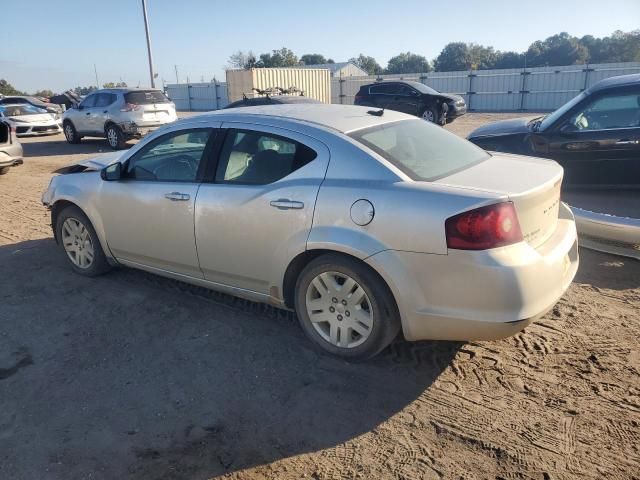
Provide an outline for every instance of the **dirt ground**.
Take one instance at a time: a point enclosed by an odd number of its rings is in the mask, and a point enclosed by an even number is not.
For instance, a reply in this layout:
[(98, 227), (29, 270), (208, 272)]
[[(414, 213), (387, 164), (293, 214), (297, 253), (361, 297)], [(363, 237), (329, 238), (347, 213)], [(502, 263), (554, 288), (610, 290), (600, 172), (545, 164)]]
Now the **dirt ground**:
[[(0, 479), (205, 479), (220, 476), (236, 479), (598, 479), (640, 479), (640, 262), (583, 250), (577, 278), (557, 307), (519, 335), (501, 341), (467, 343), (398, 341), (372, 362), (355, 365), (315, 353), (290, 314), (124, 268), (91, 280), (73, 274), (52, 238), (48, 214), (38, 201), (55, 168), (107, 149), (101, 139), (70, 146), (59, 136), (24, 140), (25, 163), (0, 179)], [(462, 135), (484, 122), (508, 115), (470, 114), (447, 127)]]

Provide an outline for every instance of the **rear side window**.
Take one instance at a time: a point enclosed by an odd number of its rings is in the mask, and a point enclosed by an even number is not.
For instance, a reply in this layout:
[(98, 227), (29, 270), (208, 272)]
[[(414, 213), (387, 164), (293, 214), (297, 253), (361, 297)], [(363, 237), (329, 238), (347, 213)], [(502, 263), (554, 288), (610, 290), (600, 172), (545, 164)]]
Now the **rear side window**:
[(316, 152), (294, 140), (271, 134), (256, 131), (230, 130), (227, 135), (222, 150), (216, 176), (216, 182), (262, 185), (272, 183), (283, 178), (307, 164), (317, 157)]
[(114, 102), (116, 97), (115, 94), (107, 93), (99, 93), (101, 94), (97, 94), (97, 98), (95, 102), (95, 107), (105, 107), (110, 105)]
[(130, 92), (125, 94), (125, 99), (126, 103), (138, 105), (142, 105), (158, 103), (169, 103), (170, 101), (163, 92), (156, 90), (151, 90), (149, 91), (140, 91)]
[(384, 94), (389, 95), (396, 94), (398, 90), (397, 86), (394, 84), (381, 84), (373, 86), (369, 89), (370, 94)]
[(447, 176), (476, 164), (488, 158), (489, 154), (480, 148), (465, 140), (441, 128), (419, 119), (415, 119), (380, 125), (351, 133), (349, 136), (371, 149), (393, 164), (414, 180), (431, 181)]

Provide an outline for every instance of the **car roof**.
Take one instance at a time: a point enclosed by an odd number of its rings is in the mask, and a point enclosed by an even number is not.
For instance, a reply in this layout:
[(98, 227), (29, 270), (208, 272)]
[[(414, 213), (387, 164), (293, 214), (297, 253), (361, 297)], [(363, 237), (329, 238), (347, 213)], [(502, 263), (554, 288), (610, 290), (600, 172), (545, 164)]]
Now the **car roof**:
[(391, 110), (385, 110), (381, 116), (371, 115), (367, 111), (378, 111), (369, 107), (329, 104), (299, 103), (295, 104), (286, 104), (244, 107), (240, 109), (225, 109), (207, 113), (198, 116), (198, 121), (207, 118), (213, 121), (246, 121), (254, 118), (274, 118), (323, 126), (344, 133), (402, 120), (416, 119), (412, 116)]
[(622, 86), (640, 84), (640, 74), (630, 74), (626, 75), (611, 77), (607, 78), (596, 83), (587, 90), (590, 92), (595, 92), (606, 88)]
[(409, 86), (417, 90), (422, 93), (433, 94), (433, 92), (439, 93), (434, 89), (420, 82), (407, 80), (385, 80), (383, 81), (364, 85), (360, 88), (366, 88), (383, 84), (404, 84)]
[(119, 93), (142, 92), (155, 91), (162, 92), (162, 89), (152, 88), (128, 87), (113, 87), (111, 88), (105, 88), (93, 91), (90, 93), (99, 93), (106, 92)]

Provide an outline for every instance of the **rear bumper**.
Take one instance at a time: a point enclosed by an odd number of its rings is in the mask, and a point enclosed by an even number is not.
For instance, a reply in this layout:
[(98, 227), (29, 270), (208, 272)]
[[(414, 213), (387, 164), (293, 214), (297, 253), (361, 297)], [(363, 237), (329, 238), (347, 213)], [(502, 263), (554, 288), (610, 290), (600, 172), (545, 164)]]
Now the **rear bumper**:
[(162, 123), (147, 125), (139, 125), (134, 122), (124, 122), (119, 124), (119, 126), (125, 135), (138, 138), (152, 132), (165, 125), (167, 123)]
[(367, 259), (370, 265), (380, 272), (392, 289), (400, 310), (404, 335), (407, 340), (437, 339), (442, 340), (491, 340), (513, 335), (550, 310), (568, 288), (577, 271), (579, 261), (576, 228), (571, 212), (564, 203), (560, 210), (560, 217), (555, 233), (542, 246), (534, 248), (523, 242), (506, 247), (483, 251), (449, 250), (447, 256), (386, 250)]
[(593, 212), (583, 209), (572, 207), (580, 237), (581, 245), (587, 248), (608, 253), (640, 259), (640, 219), (616, 216)]
[(16, 125), (16, 135), (20, 137), (27, 136), (36, 136), (57, 134), (62, 132), (61, 121), (56, 122), (47, 124), (31, 125)]
[(20, 143), (15, 142), (9, 145), (0, 146), (0, 168), (11, 166), (21, 165), (23, 162), (23, 151), (22, 147)]

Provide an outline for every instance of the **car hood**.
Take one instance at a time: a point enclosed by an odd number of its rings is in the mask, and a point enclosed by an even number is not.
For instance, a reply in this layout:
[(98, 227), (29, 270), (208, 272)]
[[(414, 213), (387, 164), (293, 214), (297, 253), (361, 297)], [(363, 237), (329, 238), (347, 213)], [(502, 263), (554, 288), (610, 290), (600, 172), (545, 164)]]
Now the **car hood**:
[(124, 152), (120, 151), (116, 151), (114, 152), (106, 153), (101, 155), (80, 161), (66, 166), (54, 171), (54, 173), (63, 174), (96, 171), (100, 170), (113, 163), (123, 160), (124, 156)]
[(531, 117), (524, 117), (522, 118), (518, 118), (494, 122), (480, 127), (470, 133), (467, 138), (473, 138), (486, 136), (505, 135), (520, 134), (529, 132), (529, 128), (528, 125), (531, 120)]
[(439, 93), (439, 96), (445, 99), (450, 100), (456, 102), (460, 101), (464, 101), (463, 97), (459, 95), (446, 93)]
[(49, 122), (55, 119), (51, 113), (43, 113), (42, 114), (16, 115), (8, 117), (8, 119), (18, 123), (30, 123)]

